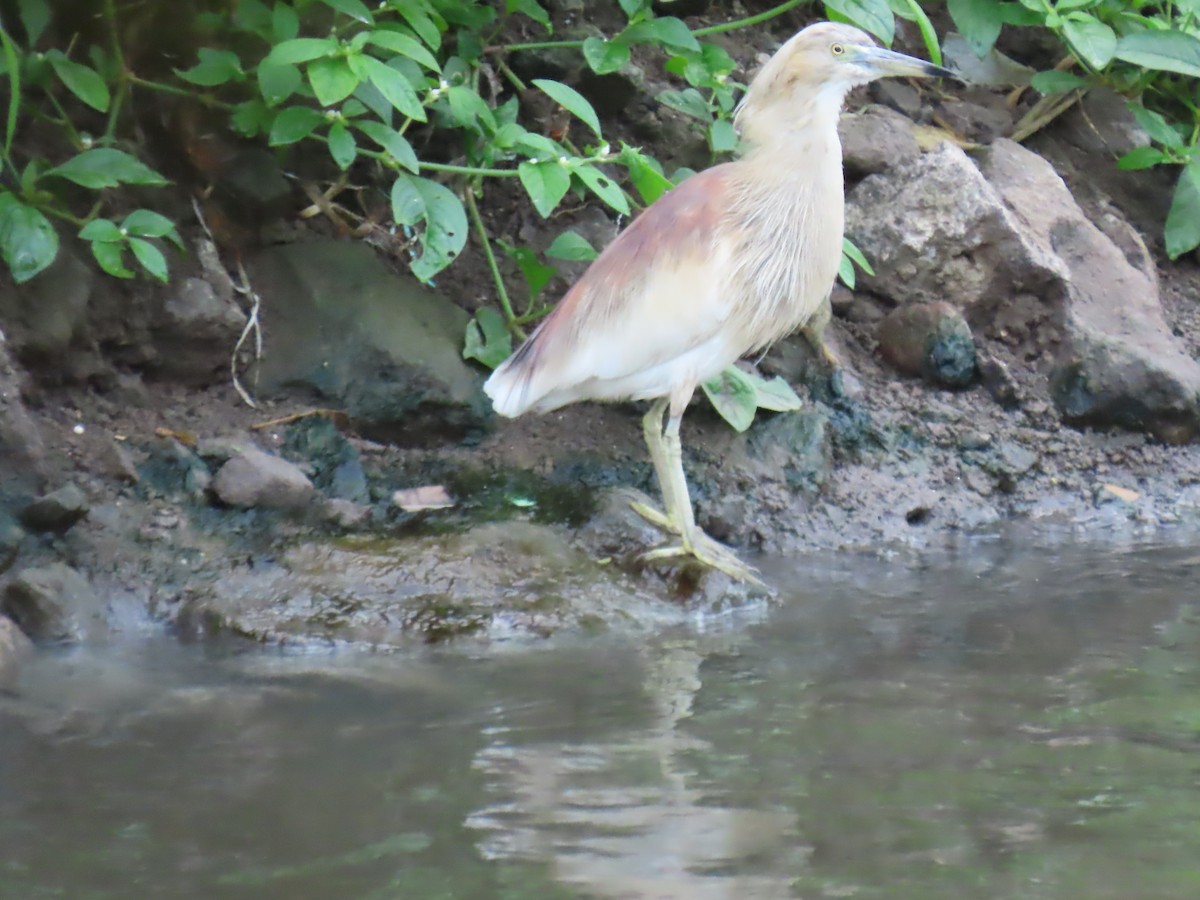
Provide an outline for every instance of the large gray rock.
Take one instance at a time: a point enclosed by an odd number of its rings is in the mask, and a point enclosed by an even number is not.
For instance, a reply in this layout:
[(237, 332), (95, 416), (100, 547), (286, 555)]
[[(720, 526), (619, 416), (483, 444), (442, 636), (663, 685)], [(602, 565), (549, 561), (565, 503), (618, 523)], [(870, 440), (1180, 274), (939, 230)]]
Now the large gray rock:
[(262, 316), (268, 338), (259, 373), (259, 389), (268, 395), (299, 387), (313, 393), (322, 402), (348, 412), (356, 429), (367, 437), (412, 445), (481, 433), (490, 423), (491, 411), (481, 390), (481, 376), (462, 361), (461, 350), (468, 317), (464, 311), (414, 280), (393, 274), (366, 245), (351, 242), (319, 241), (273, 247), (260, 253), (252, 264), (252, 279), (263, 300)]
[(883, 171), (920, 152), (912, 120), (885, 106), (872, 106), (861, 112), (843, 115), (839, 122), (839, 135), (843, 150), (843, 164), (847, 178), (852, 180)]
[(77, 571), (60, 562), (43, 567), (26, 569), (17, 574), (0, 599), (0, 610), (18, 624), (23, 632), (37, 642), (69, 642), (82, 640), (105, 629), (106, 608), (86, 578)]
[(68, 241), (63, 241), (53, 265), (25, 284), (13, 286), (7, 276), (0, 280), (0, 320), (17, 355), (51, 359), (62, 356), (84, 332), (96, 275), (93, 268), (78, 257)]
[(999, 140), (985, 153), (978, 167), (959, 147), (946, 143), (889, 171), (865, 179), (848, 197), (847, 232), (873, 262), (877, 275), (863, 278), (864, 286), (901, 304), (946, 300), (964, 309), (968, 319), (989, 336), (1017, 347), (1030, 358), (1045, 358), (1055, 401), (1066, 420), (1080, 424), (1113, 425), (1149, 431), (1161, 439), (1175, 442), (1193, 439), (1200, 431), (1200, 366), (1180, 347), (1165, 321), (1147, 252), (1131, 229), (1109, 222), (1103, 230), (1087, 218), (1049, 162), (1011, 141)]
[(158, 372), (181, 381), (205, 383), (217, 377), (228, 378), (229, 359), (248, 318), (239, 306), (229, 284), (198, 277), (188, 277), (173, 285), (157, 315), (154, 330), (155, 345), (159, 353), (152, 367)]

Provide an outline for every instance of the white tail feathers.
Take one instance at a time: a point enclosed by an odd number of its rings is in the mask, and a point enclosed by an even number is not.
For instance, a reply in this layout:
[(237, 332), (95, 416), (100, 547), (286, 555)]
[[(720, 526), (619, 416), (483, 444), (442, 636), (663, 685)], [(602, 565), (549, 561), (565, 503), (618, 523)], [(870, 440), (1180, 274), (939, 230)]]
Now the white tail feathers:
[(483, 387), (484, 391), (492, 401), (495, 412), (502, 416), (512, 418), (520, 415), (528, 410), (532, 404), (529, 397), (529, 379), (521, 366), (513, 366), (511, 358), (498, 367), (487, 380)]

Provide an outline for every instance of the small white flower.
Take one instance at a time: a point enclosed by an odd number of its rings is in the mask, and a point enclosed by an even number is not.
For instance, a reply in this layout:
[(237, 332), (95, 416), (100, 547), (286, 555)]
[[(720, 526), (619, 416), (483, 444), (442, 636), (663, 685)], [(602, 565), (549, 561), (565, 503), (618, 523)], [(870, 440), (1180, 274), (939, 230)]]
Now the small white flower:
[(81, 435), (85, 433), (85, 426), (81, 423), (76, 423), (72, 429), (73, 433), (77, 435)]
[(565, 155), (559, 157), (558, 161), (560, 165), (565, 166), (569, 165), (569, 158)]

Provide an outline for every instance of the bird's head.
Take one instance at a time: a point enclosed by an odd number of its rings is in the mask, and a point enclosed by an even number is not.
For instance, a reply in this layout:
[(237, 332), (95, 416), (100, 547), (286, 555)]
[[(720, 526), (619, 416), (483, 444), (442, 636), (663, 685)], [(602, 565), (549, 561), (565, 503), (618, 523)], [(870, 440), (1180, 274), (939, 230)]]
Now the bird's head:
[(738, 111), (738, 124), (742, 131), (753, 130), (754, 119), (823, 111), (835, 117), (847, 92), (856, 86), (887, 76), (927, 77), (942, 76), (956, 77), (952, 71), (925, 61), (880, 47), (868, 34), (850, 25), (828, 22), (820, 22), (806, 27), (786, 42), (762, 68), (752, 82)]

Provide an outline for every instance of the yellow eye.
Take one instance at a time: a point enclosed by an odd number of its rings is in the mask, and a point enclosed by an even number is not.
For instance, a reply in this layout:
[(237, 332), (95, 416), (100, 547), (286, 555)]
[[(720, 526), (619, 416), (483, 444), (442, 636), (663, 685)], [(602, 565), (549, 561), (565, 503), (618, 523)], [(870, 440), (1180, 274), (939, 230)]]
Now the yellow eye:
[(837, 43), (833, 43), (830, 48), (831, 53), (835, 56), (840, 56), (844, 55), (846, 51), (844, 45)]

